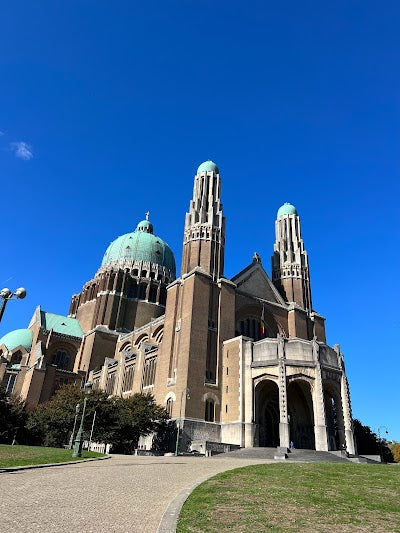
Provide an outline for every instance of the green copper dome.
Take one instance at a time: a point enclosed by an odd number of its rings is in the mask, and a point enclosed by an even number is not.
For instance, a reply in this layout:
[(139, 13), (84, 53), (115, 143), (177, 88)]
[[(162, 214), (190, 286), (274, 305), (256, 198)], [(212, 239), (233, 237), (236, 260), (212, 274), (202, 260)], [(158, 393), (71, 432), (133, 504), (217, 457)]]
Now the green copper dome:
[(33, 335), (31, 329), (18, 329), (13, 331), (12, 331), (3, 336), (0, 340), (0, 345), (5, 345), (9, 351), (13, 350), (15, 348), (21, 345), (29, 352), (32, 346), (32, 339)]
[(286, 203), (282, 205), (279, 209), (277, 213), (277, 218), (280, 218), (281, 216), (288, 215), (296, 215), (298, 214), (296, 208), (291, 204), (287, 202)]
[(213, 161), (209, 160), (204, 162), (198, 167), (197, 171), (197, 175), (198, 174), (202, 172), (214, 172), (219, 173), (219, 170), (217, 166)]
[(153, 225), (147, 220), (142, 220), (138, 225), (135, 231), (121, 236), (112, 242), (107, 249), (103, 257), (102, 266), (112, 263), (130, 261), (144, 261), (156, 264), (164, 267), (172, 273), (175, 278), (176, 269), (174, 255), (167, 243), (157, 236), (153, 234)]

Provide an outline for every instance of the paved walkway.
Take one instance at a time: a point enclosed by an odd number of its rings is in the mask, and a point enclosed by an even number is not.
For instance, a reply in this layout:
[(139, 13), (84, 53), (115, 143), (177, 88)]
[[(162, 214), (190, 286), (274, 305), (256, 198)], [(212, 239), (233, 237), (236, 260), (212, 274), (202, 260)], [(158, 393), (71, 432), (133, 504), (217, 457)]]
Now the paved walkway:
[(0, 474), (0, 533), (27, 533), (39, 531), (43, 533), (59, 533), (75, 531), (90, 533), (144, 532), (149, 533), (155, 532), (166, 509), (173, 499), (198, 480), (225, 470), (268, 461), (235, 458), (173, 457), (136, 457), (115, 455), (110, 460)]

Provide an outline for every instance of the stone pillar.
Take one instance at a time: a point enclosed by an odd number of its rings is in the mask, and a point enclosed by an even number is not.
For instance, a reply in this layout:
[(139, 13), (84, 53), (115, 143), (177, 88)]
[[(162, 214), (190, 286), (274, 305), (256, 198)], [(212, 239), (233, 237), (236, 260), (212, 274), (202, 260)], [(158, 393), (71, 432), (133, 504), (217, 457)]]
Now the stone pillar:
[(145, 296), (145, 300), (148, 301), (149, 301), (149, 296), (151, 283), (149, 280), (147, 283)]
[(246, 448), (254, 446), (255, 430), (255, 426), (254, 421), (255, 417), (254, 392), (254, 383), (251, 375), (252, 349), (253, 343), (250, 341), (242, 341), (241, 345), (242, 369), (243, 376), (242, 377), (242, 382), (244, 389), (243, 401), (244, 407), (244, 414), (243, 418), (244, 422), (244, 445)]
[(349, 392), (348, 382), (346, 377), (344, 373), (342, 373), (341, 384), (341, 392), (343, 412), (344, 427), (345, 433), (346, 445), (346, 449), (349, 454), (356, 454), (356, 450), (355, 446), (353, 428), (351, 406)]
[(128, 275), (126, 271), (123, 271), (122, 285), (118, 299), (118, 305), (115, 322), (114, 328), (110, 329), (117, 329), (123, 326), (124, 321), (124, 315), (126, 299), (126, 288)]
[(342, 372), (341, 379), (341, 395), (342, 413), (344, 428), (346, 451), (350, 454), (356, 454), (356, 446), (354, 437), (351, 405), (349, 389), (347, 378), (345, 372), (344, 358), (339, 345), (335, 343), (334, 347), (338, 360), (338, 365)]
[(321, 367), (319, 357), (319, 345), (314, 337), (313, 342), (313, 356), (315, 363), (315, 381), (313, 398), (314, 416), (314, 424), (315, 446), (317, 451), (329, 451), (325, 407)]
[(156, 298), (156, 301), (157, 305), (160, 305), (160, 298), (161, 286), (161, 282), (158, 282)]
[(125, 357), (123, 353), (122, 356), (120, 360), (119, 359), (117, 374), (117, 382), (115, 388), (115, 395), (118, 396), (122, 396), (122, 386), (124, 377), (125, 369)]
[(290, 442), (290, 432), (288, 420), (287, 399), (287, 389), (286, 370), (285, 363), (284, 338), (279, 335), (278, 338), (278, 375), (279, 383), (278, 381), (279, 391), (279, 402), (280, 422), (279, 426), (280, 446), (283, 447), (289, 448)]

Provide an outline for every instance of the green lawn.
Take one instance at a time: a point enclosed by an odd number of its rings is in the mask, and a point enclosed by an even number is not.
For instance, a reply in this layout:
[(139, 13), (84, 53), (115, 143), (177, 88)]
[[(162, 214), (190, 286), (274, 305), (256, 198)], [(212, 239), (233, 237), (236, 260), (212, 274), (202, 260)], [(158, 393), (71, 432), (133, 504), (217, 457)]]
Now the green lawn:
[[(79, 458), (72, 458), (72, 450), (68, 450), (56, 448), (33, 446), (25, 446), (15, 445), (15, 446), (0, 444), (0, 468), (40, 464), (55, 463), (79, 460)], [(96, 457), (102, 457), (103, 454), (92, 452), (83, 451), (83, 455), (82, 459)]]
[(219, 474), (197, 487), (183, 506), (178, 523), (177, 532), (263, 532), (357, 532), (400, 532), (400, 467), (382, 465), (315, 463), (311, 464), (271, 464), (251, 466)]

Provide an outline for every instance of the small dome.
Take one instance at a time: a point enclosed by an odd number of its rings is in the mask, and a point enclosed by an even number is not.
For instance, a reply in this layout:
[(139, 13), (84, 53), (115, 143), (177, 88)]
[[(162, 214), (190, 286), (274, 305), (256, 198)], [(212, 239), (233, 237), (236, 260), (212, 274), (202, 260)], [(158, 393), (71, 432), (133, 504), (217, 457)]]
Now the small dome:
[(285, 215), (296, 215), (298, 214), (296, 208), (291, 204), (287, 202), (286, 203), (282, 205), (279, 209), (277, 213), (277, 218), (279, 218)]
[(198, 167), (197, 171), (197, 175), (198, 174), (202, 172), (212, 172), (219, 173), (219, 170), (217, 166), (213, 161), (209, 160), (204, 162)]
[(4, 344), (7, 348), (9, 352), (10, 351), (19, 346), (23, 346), (28, 352), (31, 350), (32, 345), (32, 341), (33, 335), (31, 329), (18, 329), (5, 334), (0, 340), (0, 346)]
[(153, 234), (153, 227), (152, 223), (149, 220), (145, 219), (147, 220), (142, 220), (137, 226), (136, 231), (144, 231), (144, 232)]
[(156, 264), (165, 267), (175, 278), (176, 268), (174, 255), (167, 243), (157, 236), (153, 234), (153, 225), (147, 220), (142, 220), (137, 226), (135, 231), (119, 237), (110, 244), (105, 253), (102, 262), (102, 267), (112, 263), (123, 263), (126, 261), (144, 261)]

